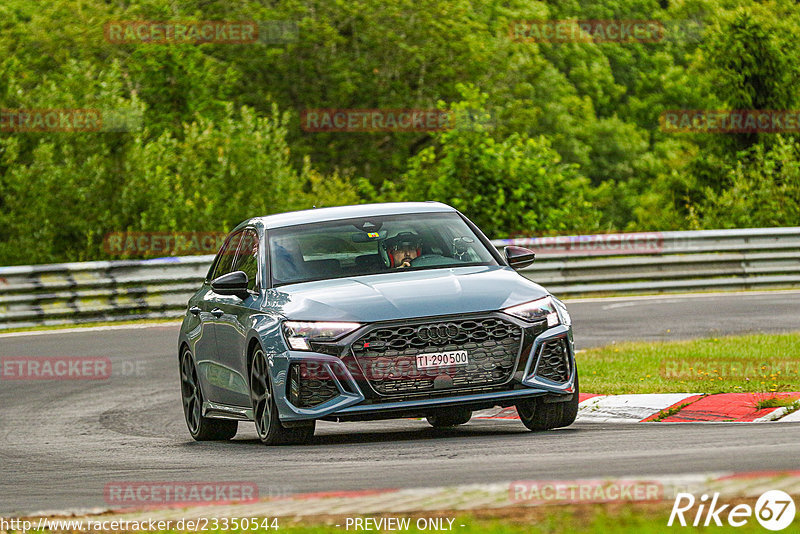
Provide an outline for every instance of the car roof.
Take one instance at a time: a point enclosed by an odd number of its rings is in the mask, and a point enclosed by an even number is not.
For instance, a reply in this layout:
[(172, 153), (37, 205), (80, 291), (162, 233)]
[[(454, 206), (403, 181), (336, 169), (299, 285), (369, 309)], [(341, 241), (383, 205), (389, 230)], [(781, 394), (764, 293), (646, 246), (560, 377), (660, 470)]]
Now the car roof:
[(320, 208), (289, 212), (253, 218), (240, 224), (237, 228), (247, 225), (260, 224), (267, 229), (278, 228), (303, 224), (323, 222), (362, 217), (420, 213), (445, 212), (456, 212), (455, 208), (439, 202), (428, 201), (426, 202), (403, 202), (364, 204), (356, 205)]

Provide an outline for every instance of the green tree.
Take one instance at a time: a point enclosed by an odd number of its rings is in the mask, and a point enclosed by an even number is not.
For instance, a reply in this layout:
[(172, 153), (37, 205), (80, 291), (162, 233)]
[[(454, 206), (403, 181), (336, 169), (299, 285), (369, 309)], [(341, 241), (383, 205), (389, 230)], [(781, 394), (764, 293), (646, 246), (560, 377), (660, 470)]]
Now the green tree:
[[(588, 180), (580, 174), (574, 165), (564, 164), (544, 137), (530, 138), (521, 134), (513, 134), (501, 141), (496, 141), (481, 122), (477, 120), (455, 129), (438, 133), (435, 137), (437, 145), (426, 148), (410, 160), (408, 169), (402, 178), (400, 192), (390, 191), (390, 195), (409, 200), (437, 200), (450, 204), (465, 213), (492, 238), (501, 238), (519, 234), (530, 235), (546, 231), (555, 232), (589, 231), (598, 228), (598, 215), (590, 203), (591, 193)], [(465, 89), (470, 98), (451, 107), (457, 112), (480, 109), (486, 98)]]
[(756, 145), (742, 152), (736, 162), (728, 166), (725, 176), (726, 187), (720, 192), (710, 190), (696, 211), (696, 226), (707, 228), (723, 228), (800, 226), (800, 142), (778, 135), (773, 145), (769, 150), (760, 145)]

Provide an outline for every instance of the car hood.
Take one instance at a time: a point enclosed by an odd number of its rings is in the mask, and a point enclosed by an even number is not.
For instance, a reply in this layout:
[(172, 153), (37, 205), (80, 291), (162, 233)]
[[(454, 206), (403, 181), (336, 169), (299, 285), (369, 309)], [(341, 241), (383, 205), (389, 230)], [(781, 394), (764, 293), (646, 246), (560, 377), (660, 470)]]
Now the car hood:
[(290, 320), (368, 322), (497, 310), (546, 296), (547, 290), (520, 275), (510, 268), (502, 266), (478, 266), (414, 271), (401, 271), (372, 275), (308, 282), (283, 286), (267, 292), (267, 306), (277, 310)]

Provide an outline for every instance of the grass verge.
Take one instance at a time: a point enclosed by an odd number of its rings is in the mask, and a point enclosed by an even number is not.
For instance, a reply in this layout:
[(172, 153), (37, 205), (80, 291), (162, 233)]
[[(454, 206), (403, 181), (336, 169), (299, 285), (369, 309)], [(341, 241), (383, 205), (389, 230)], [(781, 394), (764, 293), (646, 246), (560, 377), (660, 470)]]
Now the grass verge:
[(682, 403), (664, 410), (660, 411), (657, 416), (652, 419), (651, 422), (659, 422), (671, 416), (676, 414), (686, 407), (693, 403), (688, 402), (686, 403)]
[[(582, 391), (603, 394), (667, 393), (680, 392), (708, 393), (751, 392), (774, 393), (800, 390), (800, 332), (781, 334), (762, 334), (664, 342), (630, 342), (586, 350), (577, 355)], [(790, 406), (792, 401), (764, 399), (764, 402), (785, 402)]]
[(790, 411), (796, 411), (797, 407), (800, 403), (792, 398), (786, 397), (767, 397), (769, 398), (758, 399), (755, 408), (759, 410), (768, 408), (789, 407), (794, 408)]

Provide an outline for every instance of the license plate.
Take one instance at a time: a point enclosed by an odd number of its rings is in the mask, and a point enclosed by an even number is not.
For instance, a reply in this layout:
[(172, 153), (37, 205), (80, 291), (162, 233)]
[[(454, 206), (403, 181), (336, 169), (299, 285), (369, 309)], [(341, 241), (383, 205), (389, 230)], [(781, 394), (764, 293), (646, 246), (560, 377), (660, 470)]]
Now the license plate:
[(450, 351), (434, 353), (420, 354), (416, 356), (416, 363), (417, 369), (441, 367), (455, 365), (464, 365), (468, 363), (468, 356), (467, 351), (462, 350), (460, 351)]

